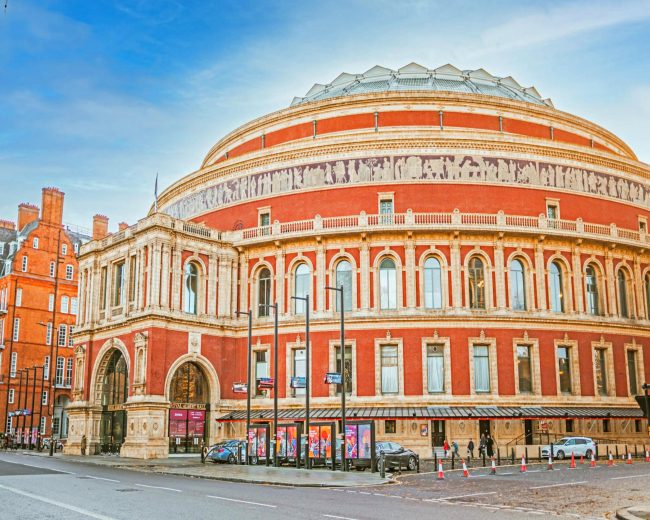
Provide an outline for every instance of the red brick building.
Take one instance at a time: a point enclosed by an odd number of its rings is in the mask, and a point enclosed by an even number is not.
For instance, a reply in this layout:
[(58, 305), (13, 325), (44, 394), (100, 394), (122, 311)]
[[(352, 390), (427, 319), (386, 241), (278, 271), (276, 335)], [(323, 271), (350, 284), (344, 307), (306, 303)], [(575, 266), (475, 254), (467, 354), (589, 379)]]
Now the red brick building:
[[(67, 437), (67, 406), (71, 399), (71, 387), (73, 364), (72, 335), (78, 309), (77, 285), (78, 273), (76, 256), (82, 243), (91, 238), (79, 230), (63, 225), (64, 193), (55, 188), (43, 188), (41, 208), (25, 203), (19, 205), (17, 224), (6, 220), (0, 221), (0, 355), (0, 415), (3, 431), (18, 435), (26, 445), (35, 439), (37, 430), (42, 437), (52, 435), (52, 417), (54, 417), (54, 436)], [(19, 412), (26, 409), (30, 410), (29, 416)], [(56, 387), (56, 403), (52, 398)]]
[[(279, 314), (278, 393), (282, 421), (304, 421), (304, 389), (291, 387), (292, 378), (311, 374), (311, 402), (315, 419), (339, 420), (341, 387), (323, 382), (325, 372), (345, 372), (350, 418), (374, 420), (378, 439), (399, 441), (427, 456), (447, 438), (462, 445), (486, 432), (503, 444), (533, 444), (573, 432), (605, 441), (641, 442), (646, 432), (634, 396), (650, 377), (650, 264), (649, 247), (650, 170), (619, 137), (590, 122), (557, 109), (533, 87), (524, 88), (510, 77), (497, 78), (483, 70), (463, 71), (449, 65), (430, 70), (413, 63), (395, 71), (376, 66), (360, 75), (342, 74), (328, 85), (317, 85), (287, 108), (245, 123), (215, 144), (198, 169), (164, 190), (153, 213), (136, 225), (83, 246), (80, 258), (80, 311), (76, 332), (78, 347), (68, 450), (77, 452), (82, 434), (97, 451), (120, 446), (124, 455), (144, 457), (166, 456), (169, 451), (192, 451), (201, 440), (243, 436), (246, 396), (236, 391), (247, 378), (247, 323), (236, 311), (253, 310), (253, 381), (274, 374), (272, 303)], [(254, 385), (253, 422), (268, 423), (272, 416), (272, 392)], [(331, 286), (344, 286), (347, 325), (344, 368), (339, 343), (339, 314)], [(311, 344), (305, 345), (305, 305), (291, 298), (310, 296)]]

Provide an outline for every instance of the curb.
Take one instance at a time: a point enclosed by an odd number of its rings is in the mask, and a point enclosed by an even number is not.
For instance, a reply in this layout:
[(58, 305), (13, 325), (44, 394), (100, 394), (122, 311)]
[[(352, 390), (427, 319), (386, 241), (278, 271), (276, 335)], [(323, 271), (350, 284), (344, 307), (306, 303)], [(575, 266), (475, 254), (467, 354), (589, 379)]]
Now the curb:
[[(616, 511), (616, 518), (623, 520), (642, 520), (650, 518), (650, 507), (642, 507), (634, 506), (631, 507), (620, 509)], [(643, 517), (637, 515), (634, 513), (640, 513), (644, 515)]]

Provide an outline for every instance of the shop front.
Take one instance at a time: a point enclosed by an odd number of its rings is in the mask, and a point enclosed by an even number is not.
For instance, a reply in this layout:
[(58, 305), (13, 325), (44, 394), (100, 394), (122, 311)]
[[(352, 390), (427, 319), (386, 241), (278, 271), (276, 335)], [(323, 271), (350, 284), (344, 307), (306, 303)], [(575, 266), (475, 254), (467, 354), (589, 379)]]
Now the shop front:
[(209, 410), (209, 396), (207, 380), (203, 371), (196, 363), (188, 362), (179, 367), (173, 377), (170, 390), (171, 405), (169, 412), (169, 454), (177, 454), (200, 453), (203, 445), (207, 443), (208, 429), (207, 417)]

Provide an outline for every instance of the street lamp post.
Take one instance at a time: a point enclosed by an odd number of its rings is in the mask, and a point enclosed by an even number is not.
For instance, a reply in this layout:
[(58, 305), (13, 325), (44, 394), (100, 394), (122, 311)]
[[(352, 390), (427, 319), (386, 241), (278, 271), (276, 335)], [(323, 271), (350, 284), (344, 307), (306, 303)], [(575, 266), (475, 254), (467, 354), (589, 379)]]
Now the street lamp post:
[(33, 380), (32, 397), (32, 401), (30, 413), (30, 424), (29, 435), (30, 433), (29, 442), (29, 450), (33, 449), (32, 445), (33, 431), (33, 425), (35, 409), (35, 401), (37, 377), (37, 367), (35, 366), (31, 368), (33, 368), (34, 372)]
[[(51, 409), (51, 431), (49, 451), (49, 455), (53, 456), (55, 450), (54, 433), (54, 418), (56, 403), (56, 391), (57, 387), (56, 380), (56, 373), (58, 360), (59, 346), (59, 330), (54, 321), (52, 321), (54, 330), (53, 339), (55, 347), (51, 344), (50, 349), (51, 354), (54, 347), (55, 351), (54, 360), (50, 354), (49, 373), (49, 385), (50, 393), (48, 403), (48, 410)], [(47, 327), (47, 324), (42, 322), (38, 322), (39, 325)], [(55, 300), (55, 304), (54, 309), (56, 309), (56, 297)], [(45, 379), (45, 373), (42, 378)], [(46, 370), (44, 366), (42, 370)], [(65, 365), (62, 369), (65, 370)], [(59, 428), (62, 427), (60, 423)], [(54, 372), (52, 369), (54, 366)]]
[[(305, 468), (309, 470), (311, 465), (309, 455), (309, 439), (310, 417), (310, 342), (310, 297), (308, 293), (305, 297), (292, 296), (291, 298), (295, 300), (305, 301), (305, 340), (306, 344), (305, 355), (306, 368), (305, 387), (305, 395), (306, 393), (305, 406), (306, 413), (305, 422), (306, 441), (305, 460)], [(298, 447), (299, 453), (300, 453), (302, 445)]]
[[(16, 307), (15, 303), (18, 289), (18, 281), (16, 278), (14, 285), (13, 297), (12, 314), (10, 324), (11, 322), (11, 332), (9, 346), (8, 362), (7, 365), (8, 369), (7, 388), (6, 395), (4, 425), (7, 425), (9, 414), (9, 388), (11, 384), (12, 375), (11, 370), (11, 360), (13, 356), (13, 351), (15, 331), (14, 330), (15, 325)], [(6, 315), (7, 311), (6, 310), (2, 312)], [(13, 377), (15, 379), (15, 371)]]
[(249, 435), (251, 418), (251, 392), (252, 348), (252, 312), (250, 309), (247, 311), (237, 311), (237, 316), (244, 315), (248, 316), (248, 336), (247, 347), (248, 351), (247, 356), (247, 404), (246, 427), (246, 439), (245, 443), (246, 449), (246, 464), (250, 465), (249, 448), (250, 439)]
[(273, 402), (274, 410), (274, 429), (273, 433), (274, 445), (274, 466), (277, 467), (279, 463), (278, 458), (278, 435), (277, 437), (278, 429), (278, 348), (279, 344), (278, 335), (278, 306), (277, 302), (274, 304), (260, 304), (260, 308), (270, 309), (269, 308), (274, 309), (274, 404)]
[(650, 397), (649, 393), (650, 389), (650, 383), (647, 382), (642, 385), (642, 389), (644, 390), (645, 401), (645, 405), (647, 424), (647, 432), (650, 436)]
[[(22, 394), (22, 384), (24, 368), (16, 372), (19, 374), (19, 382), (18, 399), (14, 395), (14, 400), (17, 404), (19, 410), (21, 406)], [(23, 438), (22, 440), (24, 430), (20, 424), (20, 416), (18, 416), (16, 420), (16, 429), (19, 433), (22, 445)]]
[(341, 359), (341, 375), (342, 379), (341, 392), (341, 424), (342, 432), (341, 471), (347, 471), (346, 458), (346, 444), (345, 440), (346, 428), (346, 389), (347, 381), (345, 375), (346, 370), (345, 367), (346, 360), (345, 347), (344, 311), (344, 287), (342, 283), (339, 287), (333, 287), (327, 286), (325, 289), (338, 292), (337, 297), (340, 297), (340, 337)]

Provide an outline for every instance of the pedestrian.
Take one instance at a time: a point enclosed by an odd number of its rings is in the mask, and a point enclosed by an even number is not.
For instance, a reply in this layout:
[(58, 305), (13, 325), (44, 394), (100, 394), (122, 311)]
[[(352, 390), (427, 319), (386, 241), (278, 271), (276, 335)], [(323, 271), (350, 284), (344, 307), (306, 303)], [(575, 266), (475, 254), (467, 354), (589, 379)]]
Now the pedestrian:
[(448, 442), (446, 438), (443, 443), (444, 457), (447, 458), (450, 447)]
[(475, 458), (474, 457), (474, 453), (475, 445), (472, 439), (470, 439), (467, 446), (468, 457), (471, 459)]
[(479, 450), (478, 454), (480, 458), (484, 452), (486, 447), (486, 438), (484, 433), (482, 433), (480, 437), (479, 444)]
[(85, 434), (83, 434), (81, 440), (81, 455), (84, 456), (86, 455), (87, 443), (87, 439)]
[(455, 440), (453, 441), (452, 442), (452, 446), (454, 453), (456, 457), (459, 457), (459, 448), (458, 444)]
[(494, 441), (490, 435), (488, 433), (486, 440), (486, 445), (487, 455), (490, 459), (494, 454)]

